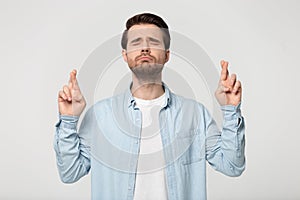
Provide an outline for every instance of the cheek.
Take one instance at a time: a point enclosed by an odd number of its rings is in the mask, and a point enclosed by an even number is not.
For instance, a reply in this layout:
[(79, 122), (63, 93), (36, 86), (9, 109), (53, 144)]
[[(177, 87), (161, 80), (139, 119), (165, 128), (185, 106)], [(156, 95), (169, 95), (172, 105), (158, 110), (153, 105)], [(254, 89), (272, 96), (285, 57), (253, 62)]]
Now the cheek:
[(135, 66), (135, 64), (134, 60), (128, 58), (127, 62), (129, 67), (131, 67)]
[(135, 66), (135, 58), (136, 56), (131, 53), (128, 53), (127, 56), (127, 62), (129, 66), (130, 67)]
[(165, 63), (166, 59), (166, 54), (164, 52), (160, 52), (157, 57), (158, 58), (157, 62), (161, 64)]
[(127, 58), (133, 60), (139, 55), (139, 52), (137, 51), (129, 51), (127, 54)]

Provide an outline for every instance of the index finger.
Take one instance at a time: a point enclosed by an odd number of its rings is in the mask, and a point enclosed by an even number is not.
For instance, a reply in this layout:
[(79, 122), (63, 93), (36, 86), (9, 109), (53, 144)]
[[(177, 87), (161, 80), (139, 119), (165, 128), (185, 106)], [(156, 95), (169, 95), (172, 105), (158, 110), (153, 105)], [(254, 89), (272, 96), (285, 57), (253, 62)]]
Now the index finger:
[(220, 63), (222, 68), (221, 73), (221, 78), (220, 76), (221, 81), (225, 81), (227, 78), (229, 73), (228, 70), (228, 62), (227, 62), (223, 60), (222, 59), (221, 63)]

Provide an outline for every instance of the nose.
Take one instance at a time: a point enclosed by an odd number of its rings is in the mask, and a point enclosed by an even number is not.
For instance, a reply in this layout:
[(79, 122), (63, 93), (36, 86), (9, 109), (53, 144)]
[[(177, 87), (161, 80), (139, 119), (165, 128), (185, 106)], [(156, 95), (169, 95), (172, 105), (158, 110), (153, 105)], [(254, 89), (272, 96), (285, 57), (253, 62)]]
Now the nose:
[(146, 47), (148, 48), (143, 48), (141, 49), (141, 53), (145, 53), (150, 54), (151, 53), (150, 48)]
[(151, 52), (148, 42), (149, 41), (145, 41), (142, 48), (141, 49), (141, 53), (145, 53), (150, 54)]

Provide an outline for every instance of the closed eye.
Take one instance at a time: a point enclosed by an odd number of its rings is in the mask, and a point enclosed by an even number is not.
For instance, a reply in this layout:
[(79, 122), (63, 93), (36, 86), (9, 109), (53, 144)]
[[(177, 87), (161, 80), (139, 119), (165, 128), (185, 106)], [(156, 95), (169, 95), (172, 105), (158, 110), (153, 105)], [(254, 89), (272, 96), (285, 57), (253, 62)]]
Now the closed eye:
[(160, 44), (161, 43), (160, 40), (158, 40), (154, 38), (149, 38), (149, 41), (154, 44)]
[(141, 38), (137, 38), (133, 40), (129, 43), (132, 44), (134, 44), (132, 45), (140, 43), (142, 39)]

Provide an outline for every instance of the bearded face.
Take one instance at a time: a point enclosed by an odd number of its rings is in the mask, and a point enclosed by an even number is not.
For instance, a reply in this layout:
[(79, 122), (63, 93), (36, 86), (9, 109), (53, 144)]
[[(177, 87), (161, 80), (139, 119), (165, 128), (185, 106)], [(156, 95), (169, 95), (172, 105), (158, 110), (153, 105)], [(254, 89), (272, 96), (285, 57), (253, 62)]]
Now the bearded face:
[(163, 39), (163, 34), (161, 30), (157, 26), (150, 24), (141, 24), (139, 25), (135, 25), (130, 28), (128, 32), (128, 36), (127, 51), (123, 50), (123, 59), (127, 62), (130, 69), (133, 73), (140, 83), (154, 83), (161, 80), (161, 73), (165, 63), (169, 60), (169, 51), (165, 49)]

